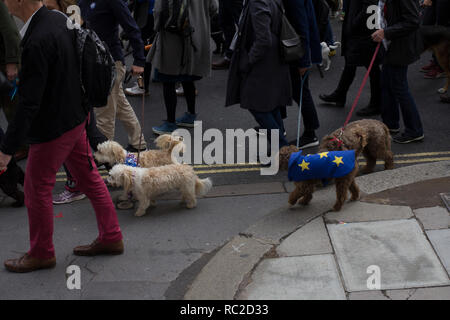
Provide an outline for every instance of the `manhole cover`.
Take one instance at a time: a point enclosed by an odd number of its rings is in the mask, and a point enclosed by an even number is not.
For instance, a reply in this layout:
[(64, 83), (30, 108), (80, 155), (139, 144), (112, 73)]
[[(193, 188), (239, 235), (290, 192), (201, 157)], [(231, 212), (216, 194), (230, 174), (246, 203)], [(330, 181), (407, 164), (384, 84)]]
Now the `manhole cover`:
[(450, 213), (450, 193), (441, 193), (440, 195), (447, 208), (447, 209)]

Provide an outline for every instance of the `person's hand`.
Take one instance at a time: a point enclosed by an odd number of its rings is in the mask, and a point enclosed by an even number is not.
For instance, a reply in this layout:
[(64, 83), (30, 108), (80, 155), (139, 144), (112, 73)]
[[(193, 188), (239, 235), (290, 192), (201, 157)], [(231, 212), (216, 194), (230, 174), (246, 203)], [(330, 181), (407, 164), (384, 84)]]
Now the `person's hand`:
[(142, 67), (137, 66), (133, 65), (131, 68), (131, 71), (134, 76), (136, 76), (144, 73), (144, 68)]
[(432, 0), (424, 0), (423, 5), (424, 6), (432, 6)]
[(371, 35), (373, 41), (376, 42), (382, 42), (385, 38), (384, 29), (379, 29), (381, 30), (378, 30)]
[(309, 69), (310, 68), (299, 68), (298, 71), (299, 69), (299, 74), (303, 77), (305, 74)]
[(9, 81), (12, 81), (17, 78), (18, 74), (18, 65), (16, 64), (7, 64), (6, 67), (6, 75)]
[(6, 170), (9, 163), (12, 157), (11, 155), (7, 155), (0, 151), (0, 171)]

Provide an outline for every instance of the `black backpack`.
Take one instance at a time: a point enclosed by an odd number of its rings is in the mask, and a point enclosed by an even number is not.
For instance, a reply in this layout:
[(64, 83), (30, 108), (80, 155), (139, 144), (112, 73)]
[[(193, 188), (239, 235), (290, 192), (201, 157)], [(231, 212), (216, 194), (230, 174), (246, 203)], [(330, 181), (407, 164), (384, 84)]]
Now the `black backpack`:
[(190, 24), (189, 17), (189, 8), (190, 0), (166, 0), (162, 2), (161, 21), (162, 21), (161, 25), (164, 30), (178, 34), (187, 37), (193, 33), (193, 29)]
[(85, 103), (91, 108), (96, 107), (103, 107), (107, 105), (108, 98), (113, 87), (116, 76), (115, 63), (106, 44), (102, 42), (98, 36), (93, 30), (80, 28), (75, 28), (76, 38), (76, 45), (80, 66), (80, 76)]

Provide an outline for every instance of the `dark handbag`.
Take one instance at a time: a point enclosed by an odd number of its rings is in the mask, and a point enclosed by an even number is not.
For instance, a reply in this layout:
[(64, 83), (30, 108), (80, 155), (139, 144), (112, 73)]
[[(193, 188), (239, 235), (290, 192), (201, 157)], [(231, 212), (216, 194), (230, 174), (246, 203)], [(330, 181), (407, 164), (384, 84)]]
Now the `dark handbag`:
[(6, 93), (10, 92), (13, 88), (13, 86), (11, 83), (1, 71), (0, 73), (0, 93)]
[(275, 2), (282, 13), (282, 22), (280, 38), (282, 59), (287, 63), (295, 62), (299, 60), (304, 56), (305, 52), (302, 41), (301, 37), (297, 33), (287, 18), (285, 13), (285, 9), (283, 3), (279, 4), (277, 0)]

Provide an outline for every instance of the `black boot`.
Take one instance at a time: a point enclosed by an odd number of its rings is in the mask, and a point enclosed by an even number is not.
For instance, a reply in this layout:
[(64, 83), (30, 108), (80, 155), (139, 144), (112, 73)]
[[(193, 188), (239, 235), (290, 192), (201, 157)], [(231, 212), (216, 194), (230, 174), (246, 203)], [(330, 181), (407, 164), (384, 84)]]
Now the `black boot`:
[(380, 115), (381, 113), (380, 105), (378, 104), (369, 104), (368, 106), (356, 112), (357, 115), (361, 117), (365, 117), (372, 116)]
[(347, 99), (335, 91), (334, 92), (328, 95), (324, 94), (320, 94), (319, 97), (322, 101), (329, 103), (335, 103), (336, 105), (336, 107), (343, 108), (345, 107), (346, 100)]

